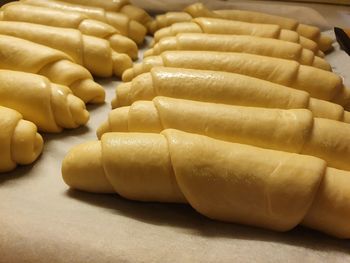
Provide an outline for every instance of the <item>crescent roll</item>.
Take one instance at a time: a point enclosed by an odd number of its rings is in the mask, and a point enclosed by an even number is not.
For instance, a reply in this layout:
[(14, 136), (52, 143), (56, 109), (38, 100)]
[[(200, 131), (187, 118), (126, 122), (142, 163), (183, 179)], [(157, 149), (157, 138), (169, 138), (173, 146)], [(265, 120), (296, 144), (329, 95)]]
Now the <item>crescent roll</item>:
[(110, 44), (112, 49), (117, 52), (128, 54), (131, 58), (136, 59), (138, 55), (138, 48), (134, 41), (125, 36), (119, 34), (121, 33), (110, 25), (97, 20), (90, 19), (85, 15), (78, 12), (66, 11), (44, 7), (20, 4), (17, 2), (13, 2), (3, 6), (1, 9), (2, 16), (0, 20), (25, 22), (57, 27), (77, 29), (84, 34), (106, 39)]
[(290, 88), (267, 81), (239, 74), (215, 71), (186, 69), (158, 67), (155, 67), (148, 73), (141, 74), (128, 83), (122, 83), (116, 89), (116, 97), (112, 102), (112, 108), (127, 106), (138, 100), (151, 100), (156, 96), (163, 96), (193, 100), (234, 105), (271, 108), (294, 109), (308, 109), (312, 111), (315, 117), (327, 118), (346, 122), (350, 122), (350, 117), (349, 112), (345, 111), (342, 106), (327, 101), (311, 98), (307, 92)]
[(340, 77), (334, 73), (323, 70), (313, 67), (302, 65), (295, 61), (250, 54), (206, 51), (167, 51), (157, 56), (146, 57), (141, 63), (136, 64), (131, 68), (125, 71), (122, 77), (123, 81), (130, 81), (136, 76), (145, 72), (149, 72), (151, 68), (158, 66), (199, 69), (231, 72), (262, 79), (272, 82), (308, 92), (312, 97), (320, 99), (334, 102), (345, 107), (350, 107), (350, 90), (345, 88)]
[(91, 74), (83, 67), (72, 62), (70, 57), (63, 52), (38, 44), (22, 39), (10, 36), (0, 35), (0, 69), (7, 69), (34, 73), (45, 76), (53, 82), (67, 86), (80, 98), (85, 102), (98, 103), (104, 102), (105, 95), (105, 91), (100, 85), (93, 81)]
[(30, 73), (6, 70), (0, 70), (0, 105), (11, 108), (21, 113), (25, 119), (34, 123), (40, 131), (47, 132), (59, 132), (64, 128), (75, 128), (86, 123), (89, 118), (89, 114), (85, 107), (84, 102), (77, 97), (73, 95), (68, 87), (61, 85), (52, 83), (46, 78), (42, 76)]
[(82, 35), (80, 31), (73, 29), (53, 27), (36, 24), (22, 22), (0, 21), (0, 34), (10, 35), (16, 37), (24, 39), (56, 49), (60, 50), (67, 54), (73, 59), (75, 63), (82, 65), (86, 68), (94, 75), (100, 77), (109, 77), (113, 75), (121, 76), (124, 71), (132, 66), (132, 60), (125, 54), (121, 54), (116, 52), (111, 49), (109, 42), (103, 39), (86, 35)]
[(163, 38), (152, 48), (148, 50), (144, 53), (144, 57), (154, 55), (158, 55), (165, 51), (176, 50), (192, 50), (211, 51), (236, 52), (247, 53), (280, 58), (294, 60), (303, 65), (309, 65), (330, 71), (331, 67), (329, 63), (323, 59), (313, 54), (310, 50), (303, 48), (300, 44), (269, 38), (265, 38), (246, 35), (222, 35), (214, 34), (192, 33), (180, 33), (175, 36)]
[(321, 231), (340, 238), (350, 238), (350, 172), (327, 167), (326, 162), (316, 157), (260, 148), (253, 146), (222, 141), (201, 135), (191, 134), (175, 130), (165, 130), (160, 134), (138, 133), (108, 133), (102, 136), (101, 141), (92, 141), (74, 147), (63, 160), (62, 169), (63, 179), (70, 187), (91, 192), (111, 193), (115, 192), (125, 198), (142, 201), (171, 202), (189, 203), (196, 211), (212, 219), (261, 227), (277, 231), (287, 231), (299, 224)]
[(250, 23), (237, 21), (213, 18), (196, 18), (188, 22), (176, 23), (168, 27), (163, 28), (157, 31), (154, 35), (154, 43), (159, 42), (162, 38), (176, 35), (179, 33), (198, 33), (217, 34), (240, 35), (249, 35), (268, 38), (278, 39), (301, 44), (305, 48), (311, 50), (315, 55), (323, 56), (323, 54), (319, 54), (318, 46), (314, 41), (304, 38), (294, 31), (282, 29), (278, 25)]
[(0, 172), (7, 172), (13, 170), (18, 164), (23, 165), (29, 164), (35, 161), (41, 153), (43, 148), (43, 140), (41, 136), (37, 131), (37, 127), (31, 122), (22, 119), (22, 115), (16, 111), (12, 109), (0, 106), (0, 149), (1, 147), (0, 156)]
[(78, 12), (85, 15), (91, 19), (97, 20), (105, 23), (109, 24), (115, 28), (123, 35), (127, 36), (133, 40), (138, 44), (141, 44), (144, 40), (147, 30), (143, 25), (136, 21), (129, 19), (125, 14), (107, 11), (101, 8), (89, 6), (77, 5), (71, 4), (69, 3), (51, 0), (21, 0), (21, 3), (23, 3), (31, 5), (47, 7), (60, 10), (69, 11), (73, 11)]
[(332, 167), (350, 171), (350, 165), (348, 161), (350, 157), (350, 124), (332, 120), (314, 118), (311, 111), (304, 109), (290, 109), (286, 110), (236, 106), (163, 97), (157, 97), (150, 101), (136, 101), (131, 106), (114, 109), (109, 114), (107, 121), (101, 124), (97, 132), (99, 139), (105, 132), (153, 132), (158, 133), (167, 128), (172, 128), (193, 133), (201, 134), (223, 140), (252, 145), (265, 148), (311, 155), (324, 159)]

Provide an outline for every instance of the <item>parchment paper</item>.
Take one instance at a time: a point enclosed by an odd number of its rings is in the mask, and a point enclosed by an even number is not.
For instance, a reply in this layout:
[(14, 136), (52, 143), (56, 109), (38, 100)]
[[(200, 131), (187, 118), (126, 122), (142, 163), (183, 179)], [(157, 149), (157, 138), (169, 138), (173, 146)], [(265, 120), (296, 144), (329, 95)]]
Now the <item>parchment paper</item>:
[[(107, 90), (107, 102), (101, 106), (88, 106), (92, 117), (87, 126), (55, 135), (45, 135), (45, 147), (41, 158), (31, 166), (20, 167), (13, 172), (0, 175), (0, 263), (17, 262), (80, 262), (84, 263), (95, 262), (101, 263), (108, 262), (319, 262), (350, 262), (350, 241), (332, 238), (318, 232), (299, 227), (286, 233), (281, 233), (233, 224), (222, 223), (210, 220), (202, 216), (186, 205), (147, 203), (129, 201), (116, 195), (99, 195), (69, 190), (61, 178), (61, 162), (68, 150), (74, 145), (89, 140), (95, 140), (95, 130), (106, 117), (110, 109), (110, 101), (114, 96), (114, 91), (118, 81), (114, 79), (99, 80)], [(349, 85), (350, 57), (338, 49), (335, 43), (336, 51), (327, 56), (335, 71), (341, 74)]]

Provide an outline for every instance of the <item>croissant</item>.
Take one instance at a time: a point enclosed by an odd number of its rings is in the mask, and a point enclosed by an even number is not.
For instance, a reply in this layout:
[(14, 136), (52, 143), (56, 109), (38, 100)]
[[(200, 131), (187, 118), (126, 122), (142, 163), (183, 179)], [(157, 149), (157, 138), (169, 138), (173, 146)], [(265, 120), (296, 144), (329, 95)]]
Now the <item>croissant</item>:
[(317, 44), (313, 41), (305, 38), (293, 31), (282, 29), (277, 25), (251, 23), (221, 19), (211, 18), (196, 18), (189, 22), (176, 23), (168, 27), (163, 28), (157, 31), (154, 35), (154, 43), (157, 43), (161, 39), (165, 37), (174, 36), (179, 33), (198, 33), (217, 34), (240, 35), (249, 35), (268, 38), (278, 39), (301, 44), (305, 48), (310, 50), (319, 56), (324, 56), (324, 54), (320, 53)]
[(350, 172), (327, 167), (325, 161), (315, 157), (260, 148), (241, 144), (226, 142), (200, 135), (191, 134), (174, 130), (166, 130), (159, 134), (137, 133), (107, 133), (98, 141), (88, 142), (75, 147), (69, 152), (63, 161), (62, 168), (63, 179), (70, 187), (91, 192), (110, 193), (115, 192), (128, 199), (143, 201), (172, 202), (188, 203), (200, 213), (212, 219), (261, 227), (279, 231), (287, 231), (299, 224), (342, 238), (350, 238)]
[(80, 13), (76, 12), (64, 11), (50, 8), (20, 4), (17, 4), (20, 2), (14, 2), (5, 5), (0, 9), (2, 16), (0, 20), (11, 21), (20, 21), (57, 27), (72, 28), (79, 30), (84, 34), (106, 39), (110, 44), (113, 50), (120, 53), (127, 53), (131, 58), (136, 59), (138, 55), (138, 48), (134, 41), (125, 36), (121, 35), (116, 29), (108, 24), (96, 20), (88, 19), (88, 17)]
[(43, 147), (43, 140), (40, 134), (37, 133), (37, 127), (31, 122), (22, 119), (22, 115), (16, 111), (5, 107), (0, 106), (0, 149), (1, 147), (0, 156), (0, 172), (7, 172), (12, 170), (19, 164), (23, 165), (32, 163), (36, 160), (42, 151)]
[(304, 24), (299, 23), (297, 20), (274, 15), (257, 12), (242, 10), (218, 10), (213, 12), (207, 8), (201, 3), (195, 3), (185, 8), (184, 11), (188, 13), (193, 17), (215, 17), (239, 21), (255, 23), (270, 24), (275, 24), (280, 26), (281, 28), (298, 32), (302, 36), (312, 40), (316, 42), (319, 46), (322, 51), (328, 51), (332, 46), (332, 40), (329, 36), (321, 35), (320, 29), (316, 27)]
[(183, 68), (202, 69), (231, 72), (247, 75), (290, 87), (306, 91), (313, 97), (320, 99), (334, 102), (343, 106), (347, 109), (350, 98), (350, 91), (344, 86), (340, 77), (334, 73), (308, 66), (302, 65), (295, 61), (249, 54), (205, 51), (167, 51), (158, 56), (153, 56), (145, 58), (142, 63), (134, 64), (133, 68), (128, 69), (124, 72), (122, 77), (123, 81), (130, 81), (136, 76), (142, 73), (148, 72), (152, 67), (159, 66)]
[(124, 13), (126, 15), (131, 19), (132, 19), (141, 23), (142, 24), (146, 24), (153, 20), (147, 12), (141, 8), (138, 7), (130, 4), (128, 0), (119, 0), (121, 1), (111, 0), (98, 1), (94, 0), (63, 0), (64, 2), (68, 2), (73, 4), (82, 5), (93, 6), (102, 8), (107, 11), (118, 12)]
[(89, 6), (77, 5), (72, 4), (53, 0), (21, 0), (21, 3), (23, 3), (31, 5), (40, 6), (67, 11), (75, 11), (85, 15), (91, 19), (97, 20), (102, 22), (107, 23), (116, 28), (122, 34), (129, 37), (133, 40), (138, 44), (142, 43), (146, 34), (147, 30), (143, 25), (136, 21), (129, 19), (125, 14), (107, 11), (101, 8)]
[(99, 103), (103, 102), (105, 98), (105, 91), (100, 85), (93, 81), (91, 74), (83, 67), (72, 62), (69, 56), (62, 52), (51, 48), (18, 38), (10, 36), (0, 35), (0, 68), (34, 73), (45, 76), (53, 82), (67, 86), (72, 90), (74, 94), (83, 100), (84, 102)]
[(324, 159), (332, 167), (350, 171), (350, 165), (348, 161), (350, 157), (350, 125), (346, 123), (313, 117), (312, 111), (304, 109), (292, 109), (286, 110), (236, 106), (162, 97), (157, 97), (150, 101), (137, 101), (130, 106), (115, 109), (109, 113), (108, 120), (101, 125), (97, 131), (98, 138), (107, 132), (154, 132), (158, 133), (165, 129), (170, 128), (201, 134), (223, 140), (253, 145), (266, 148), (312, 155)]
[(25, 119), (34, 123), (40, 131), (47, 132), (59, 132), (64, 128), (75, 128), (86, 123), (89, 118), (89, 113), (86, 111), (84, 102), (72, 94), (69, 88), (58, 84), (50, 83), (48, 79), (42, 76), (30, 73), (6, 70), (0, 70), (0, 105), (11, 108), (21, 113)]
[(314, 55), (310, 50), (304, 48), (299, 44), (275, 39), (258, 37), (246, 35), (221, 35), (213, 34), (191, 33), (180, 33), (175, 36), (161, 39), (155, 46), (144, 53), (144, 57), (154, 55), (158, 55), (165, 51), (174, 50), (194, 50), (211, 51), (234, 52), (238, 52), (254, 54), (294, 60), (304, 65), (308, 65), (331, 71), (331, 65), (323, 59)]
[(16, 37), (24, 39), (56, 49), (60, 50), (69, 55), (75, 62), (84, 66), (94, 75), (100, 77), (109, 77), (113, 75), (121, 76), (124, 71), (132, 66), (132, 61), (127, 55), (117, 53), (111, 49), (109, 42), (103, 39), (86, 35), (82, 35), (79, 30), (64, 28), (60, 28), (29, 23), (22, 22), (0, 21), (0, 34), (10, 35)]

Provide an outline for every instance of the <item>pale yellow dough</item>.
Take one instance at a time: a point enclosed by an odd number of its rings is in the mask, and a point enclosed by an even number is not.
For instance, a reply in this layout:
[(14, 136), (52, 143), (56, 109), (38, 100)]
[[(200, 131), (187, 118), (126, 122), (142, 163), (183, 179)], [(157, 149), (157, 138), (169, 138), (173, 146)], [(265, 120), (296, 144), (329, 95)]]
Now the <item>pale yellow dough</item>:
[(12, 109), (0, 106), (0, 172), (7, 172), (12, 170), (19, 164), (24, 165), (29, 164), (35, 161), (41, 153), (43, 148), (43, 140), (41, 136), (37, 131), (37, 127), (31, 122), (22, 119), (22, 115), (16, 111)]
[(176, 35), (179, 33), (198, 33), (217, 34), (240, 35), (249, 35), (268, 38), (278, 39), (301, 44), (305, 48), (309, 49), (317, 55), (321, 55), (318, 52), (319, 50), (317, 45), (314, 41), (304, 38), (294, 31), (282, 29), (278, 25), (268, 24), (261, 24), (244, 22), (221, 19), (213, 18), (202, 18), (196, 18), (188, 22), (176, 23), (170, 26), (161, 29), (154, 34), (154, 43), (159, 42), (162, 38)]
[(84, 102), (77, 97), (73, 95), (68, 87), (52, 83), (46, 78), (42, 76), (30, 73), (6, 70), (0, 70), (0, 105), (14, 109), (23, 115), (23, 118), (34, 123), (40, 131), (47, 132), (59, 132), (64, 128), (75, 128), (86, 123), (89, 118), (89, 114), (85, 107)]
[(29, 5), (42, 6), (60, 10), (69, 11), (73, 11), (78, 12), (85, 15), (91, 19), (97, 20), (109, 24), (118, 30), (122, 34), (134, 40), (137, 44), (141, 44), (144, 40), (147, 30), (143, 25), (138, 22), (134, 20), (129, 19), (129, 17), (122, 13), (118, 13), (114, 12), (106, 11), (102, 8), (81, 5), (77, 5), (69, 3), (51, 0), (21, 0), (21, 2)]
[(98, 141), (85, 143), (75, 147), (67, 154), (62, 165), (62, 177), (70, 187), (91, 192), (115, 192), (128, 199), (144, 201), (175, 202), (187, 202), (200, 213), (213, 219), (261, 227), (279, 231), (287, 231), (300, 224), (319, 230), (340, 238), (350, 238), (350, 176), (349, 172), (327, 168), (325, 161), (315, 157), (266, 149), (240, 144), (221, 141), (200, 135), (191, 134), (175, 130), (165, 130), (160, 134), (138, 133), (107, 133)]
[(175, 36), (163, 38), (152, 48), (148, 50), (144, 53), (144, 57), (158, 55), (165, 51), (176, 50), (188, 50), (209, 51), (232, 52), (238, 52), (281, 58), (296, 61), (303, 65), (309, 65), (326, 70), (331, 71), (331, 65), (325, 60), (316, 56), (309, 50), (304, 48), (299, 44), (270, 38), (266, 38), (246, 35), (230, 35), (214, 34), (192, 33), (180, 33)]
[(309, 66), (301, 65), (295, 61), (257, 55), (240, 53), (226, 52), (202, 51), (167, 51), (157, 56), (146, 57), (141, 63), (134, 64), (133, 68), (126, 70), (122, 77), (124, 81), (130, 81), (136, 76), (149, 71), (154, 67), (158, 66), (199, 69), (231, 72), (258, 78), (297, 89), (307, 91), (312, 97), (320, 99), (334, 102), (345, 107), (346, 109), (350, 107), (350, 90), (344, 87), (342, 80), (337, 74)]
[(12, 3), (5, 5), (0, 9), (2, 14), (0, 20), (25, 22), (65, 28), (72, 28), (80, 31), (82, 34), (89, 35), (105, 39), (110, 43), (112, 49), (117, 52), (128, 54), (131, 58), (136, 59), (138, 55), (138, 49), (135, 42), (127, 37), (119, 34), (121, 33), (110, 25), (97, 20), (90, 19), (85, 15), (78, 12), (60, 10), (37, 6), (18, 4), (20, 2), (12, 2)]
[(7, 69), (34, 73), (45, 76), (50, 79), (50, 81), (67, 86), (72, 90), (74, 94), (83, 100), (84, 102), (99, 103), (103, 102), (105, 98), (105, 92), (102, 86), (95, 82), (87, 69), (71, 61), (73, 60), (66, 54), (58, 50), (26, 40), (15, 37), (3, 35), (0, 35), (0, 69)]

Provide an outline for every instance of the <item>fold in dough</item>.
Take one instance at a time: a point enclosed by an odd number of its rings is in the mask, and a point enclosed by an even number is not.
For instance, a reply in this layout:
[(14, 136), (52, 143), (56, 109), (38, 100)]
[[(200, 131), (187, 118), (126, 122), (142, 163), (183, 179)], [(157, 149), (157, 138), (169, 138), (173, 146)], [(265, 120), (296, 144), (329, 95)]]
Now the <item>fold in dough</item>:
[(268, 38), (278, 39), (301, 44), (305, 48), (311, 50), (315, 55), (323, 56), (319, 51), (317, 44), (313, 41), (303, 37), (293, 31), (282, 29), (277, 25), (267, 24), (259, 24), (212, 18), (196, 18), (188, 22), (176, 23), (170, 26), (161, 29), (154, 34), (154, 43), (159, 42), (162, 38), (176, 35), (179, 33), (198, 33), (217, 34), (240, 35), (249, 35)]
[(331, 71), (331, 66), (327, 61), (314, 55), (310, 50), (303, 48), (300, 44), (269, 38), (265, 38), (246, 35), (226, 35), (214, 34), (192, 33), (180, 33), (175, 36), (163, 38), (152, 48), (148, 50), (144, 53), (144, 57), (158, 55), (165, 51), (176, 50), (187, 50), (210, 51), (232, 52), (247, 53), (286, 59), (296, 61), (303, 65), (309, 65), (326, 70)]
[(21, 71), (33, 73), (45, 76), (50, 79), (50, 81), (67, 86), (71, 89), (73, 93), (85, 102), (98, 103), (104, 102), (105, 94), (104, 88), (94, 81), (90, 73), (83, 67), (72, 62), (70, 57), (66, 54), (58, 50), (26, 40), (15, 37), (3, 35), (0, 35), (0, 69), (5, 69)]
[(119, 34), (121, 33), (110, 25), (97, 20), (90, 19), (86, 16), (78, 12), (58, 10), (44, 7), (20, 4), (20, 2), (12, 2), (3, 6), (2, 6), (0, 10), (2, 14), (0, 20), (25, 22), (57, 27), (77, 29), (83, 34), (97, 37), (105, 39), (110, 43), (112, 49), (117, 52), (128, 54), (131, 58), (136, 59), (138, 55), (138, 48), (134, 41), (125, 36)]
[(42, 76), (30, 73), (6, 70), (0, 70), (0, 105), (14, 109), (23, 115), (23, 118), (32, 122), (36, 125), (40, 131), (47, 132), (59, 132), (64, 128), (75, 128), (86, 123), (89, 118), (89, 114), (85, 107), (84, 102), (72, 94), (68, 87), (52, 83), (46, 78)]
[(320, 99), (334, 102), (345, 107), (345, 109), (350, 108), (350, 90), (344, 87), (342, 80), (337, 74), (309, 66), (301, 65), (295, 61), (250, 54), (206, 51), (167, 51), (157, 56), (146, 57), (141, 63), (134, 64), (133, 68), (126, 70), (122, 77), (124, 81), (130, 81), (136, 76), (145, 72), (149, 72), (151, 68), (158, 66), (210, 70), (231, 72), (258, 78), (297, 89), (307, 91), (312, 97)]
[(147, 29), (143, 25), (136, 21), (129, 19), (125, 14), (113, 12), (105, 11), (104, 9), (96, 7), (70, 4), (69, 3), (51, 0), (21, 0), (21, 3), (23, 3), (31, 5), (40, 6), (67, 11), (73, 11), (78, 12), (85, 15), (91, 19), (97, 20), (102, 22), (107, 23), (114, 27), (122, 34), (134, 40), (137, 44), (141, 44), (144, 40), (146, 33)]
[(18, 164), (24, 165), (29, 164), (35, 161), (41, 153), (43, 148), (43, 140), (40, 134), (37, 133), (37, 127), (31, 122), (22, 119), (22, 115), (16, 111), (12, 109), (0, 106), (0, 130), (1, 128), (0, 137), (0, 172), (7, 172), (13, 170), (16, 166)]
[(201, 134), (222, 140), (252, 145), (265, 148), (311, 155), (324, 159), (332, 167), (350, 171), (350, 124), (325, 119), (313, 118), (313, 113), (305, 109), (292, 109), (286, 110), (236, 106), (162, 97), (157, 97), (150, 101), (137, 101), (130, 106), (115, 109), (109, 113), (107, 121), (102, 124), (97, 131), (99, 139), (105, 132), (153, 132), (158, 133), (165, 129), (171, 128), (193, 133)]
[(265, 149), (252, 146), (221, 141), (204, 136), (173, 130), (166, 130), (159, 134), (137, 133), (107, 133), (98, 141), (88, 142), (75, 147), (67, 154), (62, 165), (62, 177), (70, 187), (91, 192), (115, 192), (128, 199), (144, 201), (175, 202), (187, 202), (200, 213), (212, 219), (261, 227), (279, 231), (287, 231), (300, 224), (316, 229), (340, 238), (350, 238), (350, 176), (349, 172), (328, 168), (323, 160), (310, 156)]

